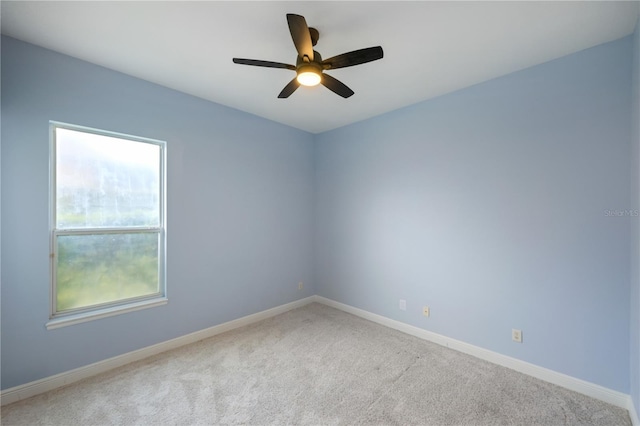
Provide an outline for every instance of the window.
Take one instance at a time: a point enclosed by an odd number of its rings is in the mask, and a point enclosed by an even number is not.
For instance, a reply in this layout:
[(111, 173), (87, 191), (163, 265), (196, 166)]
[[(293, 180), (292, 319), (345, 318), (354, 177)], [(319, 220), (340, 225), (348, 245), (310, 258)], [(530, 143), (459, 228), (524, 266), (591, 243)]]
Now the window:
[(51, 126), (52, 177), (51, 212), (52, 278), (50, 328), (122, 312), (165, 303), (165, 202), (164, 198), (165, 174), (165, 142), (52, 122)]

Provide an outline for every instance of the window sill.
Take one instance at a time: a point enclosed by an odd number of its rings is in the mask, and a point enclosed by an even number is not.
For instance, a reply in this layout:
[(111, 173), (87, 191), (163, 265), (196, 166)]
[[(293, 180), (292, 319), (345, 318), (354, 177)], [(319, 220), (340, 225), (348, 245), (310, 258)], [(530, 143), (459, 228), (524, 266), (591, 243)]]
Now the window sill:
[(77, 314), (69, 315), (52, 319), (45, 324), (47, 330), (55, 329), (81, 323), (135, 311), (150, 308), (167, 304), (169, 300), (165, 297), (164, 297), (118, 306)]

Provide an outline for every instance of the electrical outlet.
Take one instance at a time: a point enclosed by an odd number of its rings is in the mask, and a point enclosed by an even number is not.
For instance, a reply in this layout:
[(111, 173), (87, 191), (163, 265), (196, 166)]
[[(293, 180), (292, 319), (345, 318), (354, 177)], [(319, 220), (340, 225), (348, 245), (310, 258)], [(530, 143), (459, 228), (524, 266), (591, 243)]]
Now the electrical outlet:
[(298, 289), (301, 290), (305, 287), (304, 286), (303, 282), (299, 282), (298, 285)]
[(512, 340), (515, 342), (522, 343), (522, 331), (517, 329), (512, 329)]
[(399, 302), (399, 309), (405, 311), (406, 311), (406, 300), (402, 299), (400, 299)]
[(428, 306), (424, 306), (423, 309), (423, 314), (425, 317), (429, 317), (430, 315), (430, 308)]

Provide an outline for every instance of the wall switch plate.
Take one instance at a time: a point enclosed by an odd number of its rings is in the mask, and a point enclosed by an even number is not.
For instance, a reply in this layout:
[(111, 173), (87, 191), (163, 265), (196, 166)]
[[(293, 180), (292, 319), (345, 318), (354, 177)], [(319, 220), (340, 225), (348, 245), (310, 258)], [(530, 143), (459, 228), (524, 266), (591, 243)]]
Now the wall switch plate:
[(517, 329), (512, 329), (512, 340), (515, 342), (522, 343), (522, 331)]
[(304, 286), (303, 282), (299, 282), (298, 285), (298, 289), (301, 290), (305, 287)]
[(428, 306), (424, 306), (423, 309), (423, 314), (425, 317), (429, 317), (430, 315), (430, 308)]
[(406, 311), (406, 300), (402, 299), (400, 299), (399, 302), (399, 309), (405, 311)]

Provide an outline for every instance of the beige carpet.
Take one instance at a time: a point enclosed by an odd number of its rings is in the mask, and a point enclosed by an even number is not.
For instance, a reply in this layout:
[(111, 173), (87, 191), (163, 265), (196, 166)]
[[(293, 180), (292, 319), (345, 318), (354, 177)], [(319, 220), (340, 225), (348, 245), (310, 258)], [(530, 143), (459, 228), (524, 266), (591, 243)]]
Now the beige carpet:
[(276, 317), (135, 363), (57, 390), (3, 407), (2, 425), (196, 425), (233, 424), (328, 425), (337, 424), (416, 425), (631, 425), (628, 413), (624, 410), (510, 370), (401, 333), (319, 304), (311, 304)]

